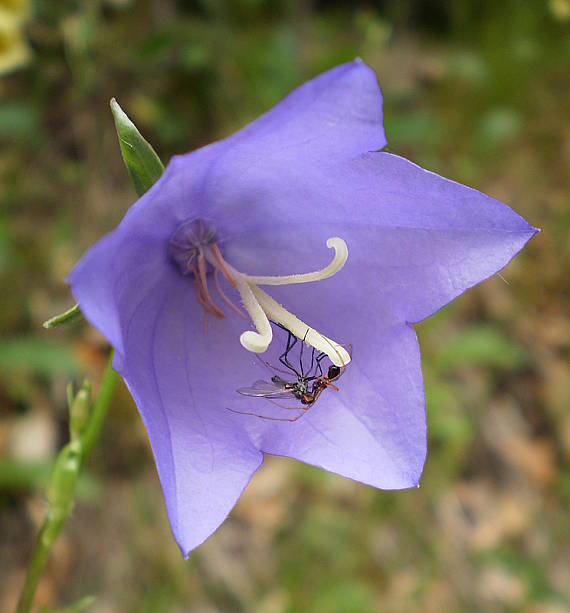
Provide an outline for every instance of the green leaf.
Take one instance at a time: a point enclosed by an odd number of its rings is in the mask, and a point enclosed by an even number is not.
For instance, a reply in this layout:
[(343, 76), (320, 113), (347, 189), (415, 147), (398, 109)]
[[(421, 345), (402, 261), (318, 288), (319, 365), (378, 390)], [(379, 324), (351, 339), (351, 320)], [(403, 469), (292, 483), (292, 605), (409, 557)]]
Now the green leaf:
[[(24, 461), (8, 459), (0, 459), (0, 491), (40, 490), (45, 488), (49, 483), (54, 467), (54, 461)], [(78, 485), (78, 499), (90, 501), (96, 500), (101, 493), (101, 485), (91, 474), (81, 473)]]
[(14, 139), (15, 142), (21, 141), (30, 142), (35, 138), (37, 141), (39, 130), (39, 113), (36, 107), (27, 103), (23, 99), (17, 102), (11, 103), (4, 102), (0, 108), (0, 139)]
[(80, 613), (86, 609), (95, 602), (96, 598), (92, 595), (88, 595), (81, 598), (77, 601), (63, 608), (55, 608), (43, 607), (40, 609), (40, 613)]
[(497, 108), (490, 111), (484, 115), (476, 133), (477, 139), (480, 144), (485, 147), (495, 147), (500, 146), (510, 141), (519, 134), (523, 123), (521, 117), (515, 110), (508, 108)]
[(75, 305), (66, 311), (49, 319), (42, 324), (45, 329), (50, 329), (69, 322), (74, 321), (82, 317), (79, 305), (75, 303)]
[(164, 173), (164, 166), (152, 147), (142, 136), (133, 123), (123, 111), (113, 97), (110, 104), (114, 119), (122, 155), (136, 192), (140, 198)]
[(405, 112), (403, 111), (398, 114), (386, 120), (386, 130), (389, 135), (391, 146), (396, 147), (426, 145), (434, 146), (442, 141), (445, 133), (440, 120), (435, 116), (428, 112), (422, 111), (415, 111)]
[(490, 367), (498, 369), (514, 369), (524, 365), (528, 360), (522, 348), (498, 330), (490, 327), (481, 326), (464, 330), (445, 345), (435, 358), (434, 365), (440, 372), (451, 372), (463, 367)]
[(70, 351), (59, 345), (30, 337), (21, 337), (3, 341), (0, 345), (0, 373), (3, 379), (10, 377), (16, 372), (32, 372), (36, 374), (51, 377), (59, 375), (76, 376), (78, 371), (77, 363)]
[(40, 489), (46, 485), (50, 478), (53, 467), (52, 463), (40, 462), (28, 462), (6, 459), (0, 460), (0, 490)]

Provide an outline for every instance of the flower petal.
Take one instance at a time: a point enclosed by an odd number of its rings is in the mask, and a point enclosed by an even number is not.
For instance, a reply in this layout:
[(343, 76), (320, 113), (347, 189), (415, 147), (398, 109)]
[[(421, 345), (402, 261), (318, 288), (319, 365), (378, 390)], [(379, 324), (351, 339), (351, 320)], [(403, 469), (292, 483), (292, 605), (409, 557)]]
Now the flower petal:
[[(380, 304), (402, 321), (417, 322), (429, 316), (466, 290), (502, 269), (537, 231), (507, 206), (482, 193), (431, 173), (404, 159), (388, 153), (370, 153), (337, 167), (335, 173), (315, 168), (301, 176), (278, 170), (268, 162), (245, 182), (234, 186), (234, 199), (249, 203), (242, 210), (240, 229), (263, 219), (255, 241), (246, 233), (236, 228), (225, 246), (228, 259), (237, 268), (253, 274), (284, 274), (316, 269), (326, 260), (325, 240), (333, 235), (345, 238), (349, 248), (348, 261), (341, 275), (326, 283), (341, 283), (342, 275), (354, 275), (361, 279), (361, 288), (365, 293), (372, 287), (381, 294)], [(235, 218), (228, 212), (227, 223)], [(265, 185), (261, 193), (258, 185)], [(266, 205), (271, 196), (271, 207)]]
[(282, 156), (289, 157), (291, 148), (301, 148), (314, 155), (340, 156), (345, 158), (369, 151), (382, 149), (386, 144), (382, 120), (382, 98), (375, 72), (358, 58), (327, 71), (300, 86), (262, 116), (223, 142), (232, 148), (231, 154), (237, 158), (248, 152), (257, 150), (259, 158), (278, 153)]
[(369, 244), (368, 250), (355, 249), (352, 254), (362, 262), (368, 261), (373, 271), (374, 283), (378, 284), (384, 296), (383, 302), (406, 321), (417, 322), (431, 315), (468, 289), (503, 269), (537, 231), (506, 205), (478, 191), (439, 176), (395, 155), (382, 153), (363, 156), (357, 163), (361, 174), (369, 179), (360, 181), (357, 204), (352, 219), (355, 224), (375, 224), (374, 231), (360, 233), (360, 245)]
[(228, 345), (228, 332), (222, 324), (205, 336), (201, 314), (197, 313), (195, 297), (190, 283), (181, 282), (178, 273), (167, 271), (178, 278), (162, 280), (137, 307), (131, 319), (125, 339), (125, 358), (119, 368), (138, 407), (148, 432), (164, 494), (173, 533), (185, 556), (214, 532), (227, 516), (263, 459), (263, 455), (253, 445), (244, 429), (233, 426), (227, 412), (215, 402), (220, 388), (226, 381), (217, 381), (215, 363), (201, 349), (205, 343), (215, 350), (221, 338)]

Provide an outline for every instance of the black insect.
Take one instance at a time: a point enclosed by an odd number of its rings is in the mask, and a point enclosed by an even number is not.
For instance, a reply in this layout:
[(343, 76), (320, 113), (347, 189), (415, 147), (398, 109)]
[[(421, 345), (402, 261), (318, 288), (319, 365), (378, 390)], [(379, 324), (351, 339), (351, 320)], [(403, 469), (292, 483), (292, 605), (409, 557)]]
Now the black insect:
[[(285, 350), (279, 357), (279, 361), (286, 370), (275, 367), (259, 358), (266, 367), (275, 372), (296, 377), (286, 379), (276, 374), (271, 377), (271, 381), (259, 380), (249, 387), (238, 388), (237, 392), (246, 396), (266, 399), (283, 409), (301, 411), (294, 418), (283, 418), (271, 417), (230, 409), (232, 412), (257, 416), (263, 419), (294, 422), (304, 415), (307, 410), (313, 406), (325, 389), (340, 390), (333, 382), (338, 380), (344, 373), (347, 365), (340, 367), (331, 363), (325, 374), (322, 363), (328, 356), (323, 352), (317, 353), (314, 347), (311, 352), (310, 365), (306, 372), (303, 358), (304, 342), (282, 326), (277, 324), (281, 328), (285, 330), (288, 335)], [(289, 358), (293, 349), (300, 340), (301, 344), (298, 369), (294, 367)], [(275, 401), (281, 399), (293, 399), (299, 402), (294, 406), (284, 406)]]

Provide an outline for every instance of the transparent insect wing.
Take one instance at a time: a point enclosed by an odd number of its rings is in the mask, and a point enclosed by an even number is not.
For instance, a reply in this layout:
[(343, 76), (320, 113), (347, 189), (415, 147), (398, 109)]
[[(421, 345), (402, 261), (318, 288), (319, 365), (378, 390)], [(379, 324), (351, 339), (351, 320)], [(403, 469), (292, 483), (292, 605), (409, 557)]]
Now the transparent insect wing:
[(237, 389), (237, 392), (243, 395), (255, 397), (270, 398), (277, 398), (292, 394), (293, 392), (291, 389), (285, 386), (285, 382), (267, 382), (263, 380), (258, 380), (250, 387), (245, 387)]

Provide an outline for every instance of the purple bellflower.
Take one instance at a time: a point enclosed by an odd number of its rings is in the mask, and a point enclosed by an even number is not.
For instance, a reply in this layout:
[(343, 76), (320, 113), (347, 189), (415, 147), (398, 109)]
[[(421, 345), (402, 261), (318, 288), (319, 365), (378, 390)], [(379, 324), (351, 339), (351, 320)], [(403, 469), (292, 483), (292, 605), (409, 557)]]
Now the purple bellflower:
[[(122, 375), (141, 413), (153, 450), (172, 530), (184, 556), (210, 536), (227, 516), (266, 454), (290, 457), (384, 490), (417, 487), (426, 454), (425, 404), (418, 343), (412, 325), (428, 317), (469, 288), (501, 270), (537, 231), (507, 206), (479, 192), (433, 174), (396, 155), (380, 151), (387, 145), (382, 121), (382, 97), (374, 72), (359, 60), (336, 67), (301, 86), (266, 114), (229, 138), (172, 159), (162, 177), (129, 210), (119, 226), (90, 249), (68, 277), (85, 317), (107, 338), (115, 350), (114, 368)], [(274, 385), (277, 397), (287, 378), (278, 358), (294, 336), (310, 358), (311, 347), (341, 374), (337, 388), (323, 389), (314, 405), (293, 396), (286, 402), (255, 397), (255, 390)]]

